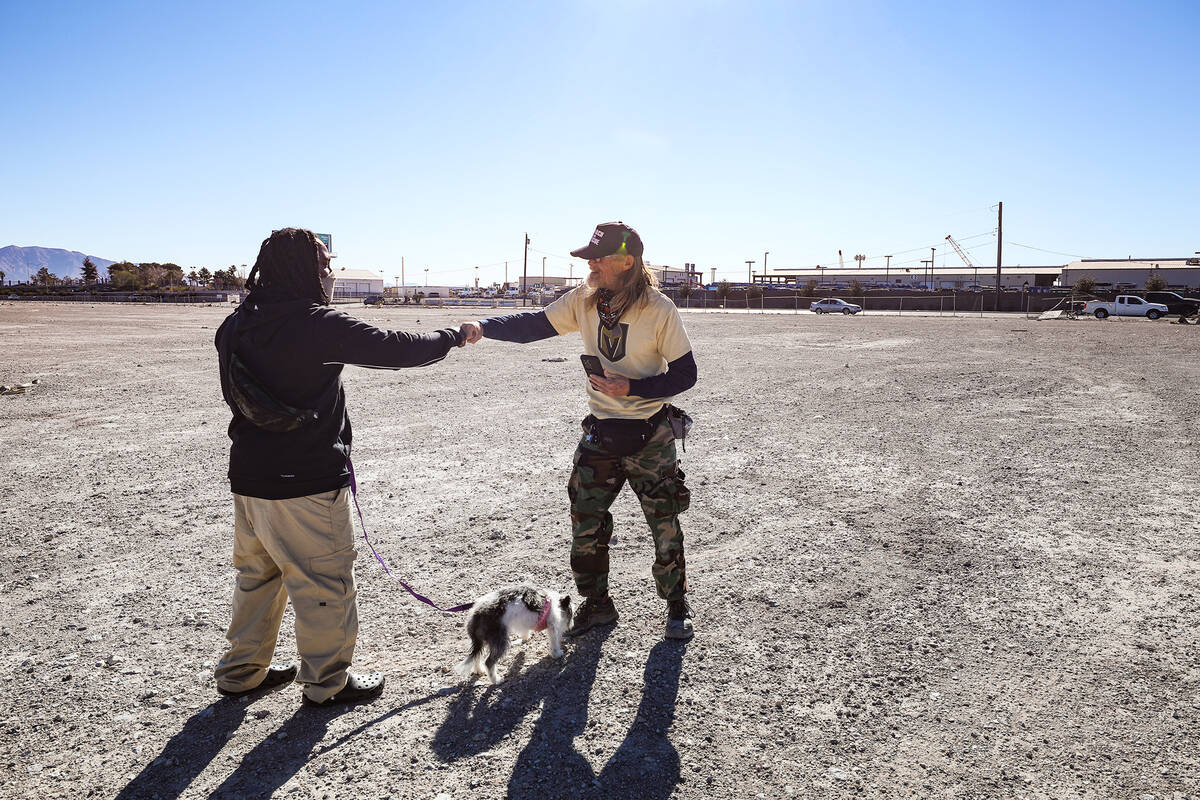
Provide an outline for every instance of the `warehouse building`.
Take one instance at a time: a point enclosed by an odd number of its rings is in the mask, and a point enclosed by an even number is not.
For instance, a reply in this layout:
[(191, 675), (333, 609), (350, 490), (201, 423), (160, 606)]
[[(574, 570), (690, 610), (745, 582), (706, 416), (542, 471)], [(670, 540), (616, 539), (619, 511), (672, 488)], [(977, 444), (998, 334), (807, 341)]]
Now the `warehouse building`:
[(383, 295), (384, 278), (367, 270), (340, 268), (335, 268), (334, 298), (360, 298), (370, 295)]

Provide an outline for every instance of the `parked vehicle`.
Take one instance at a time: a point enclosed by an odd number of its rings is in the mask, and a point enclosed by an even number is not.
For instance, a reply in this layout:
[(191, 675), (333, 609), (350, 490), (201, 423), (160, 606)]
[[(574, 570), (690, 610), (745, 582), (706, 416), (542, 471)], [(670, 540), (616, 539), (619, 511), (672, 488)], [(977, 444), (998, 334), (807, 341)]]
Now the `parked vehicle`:
[(830, 313), (840, 313), (848, 315), (859, 313), (862, 309), (861, 305), (852, 304), (838, 298), (824, 298), (810, 304), (810, 310), (815, 313), (819, 314)]
[(1143, 316), (1155, 320), (1167, 314), (1168, 310), (1167, 305), (1160, 303), (1152, 303), (1134, 295), (1118, 295), (1113, 302), (1099, 301), (1089, 301), (1085, 304), (1083, 313), (1092, 314), (1098, 319), (1104, 319), (1111, 315), (1124, 316)]
[(1184, 297), (1174, 292), (1162, 291), (1146, 291), (1143, 298), (1150, 302), (1163, 304), (1167, 306), (1169, 314), (1177, 314), (1183, 316), (1192, 316), (1200, 311), (1200, 299)]

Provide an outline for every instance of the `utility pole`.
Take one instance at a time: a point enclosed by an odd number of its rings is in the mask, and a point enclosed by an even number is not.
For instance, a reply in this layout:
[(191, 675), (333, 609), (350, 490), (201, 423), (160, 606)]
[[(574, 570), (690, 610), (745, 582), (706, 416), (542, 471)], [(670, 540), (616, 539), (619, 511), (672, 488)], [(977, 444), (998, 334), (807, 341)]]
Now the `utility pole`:
[(544, 294), (546, 286), (545, 284), (546, 272), (546, 258), (544, 255), (543, 257), (541, 285), (541, 292)]
[(929, 271), (929, 280), (930, 288), (933, 288), (932, 284), (934, 279), (934, 270), (935, 247), (931, 247), (931, 255)]
[(477, 264), (475, 267), (475, 290), (478, 291), (479, 287), (479, 268)]
[(853, 257), (858, 263), (858, 268), (861, 269), (862, 263), (865, 261), (866, 257), (864, 254), (857, 254)]
[(752, 265), (757, 262), (753, 260), (748, 260), (745, 262), (748, 266), (748, 287), (752, 282)]
[[(402, 262), (401, 283), (401, 287), (405, 282), (405, 260), (402, 255)], [(403, 297), (403, 289), (401, 289), (401, 294)]]
[(712, 277), (711, 281), (714, 285), (716, 283), (715, 278), (716, 272), (716, 268), (714, 267), (712, 268), (711, 269)]
[(764, 279), (767, 271), (767, 258), (769, 254), (769, 251), (765, 251), (763, 260), (764, 266), (763, 271)]
[[(931, 260), (921, 260), (921, 265), (932, 264)], [(925, 288), (928, 289), (928, 283), (926, 280)]]
[(885, 272), (885, 284), (889, 283), (890, 261), (891, 255), (886, 255)]
[(524, 256), (523, 275), (521, 289), (523, 307), (527, 305), (527, 270), (528, 252), (530, 241), (527, 231), (524, 238)]
[(1002, 217), (1003, 205), (1001, 200), (998, 205), (997, 244), (996, 271), (996, 310), (999, 311), (1002, 287), (1002, 275), (1001, 271), (1002, 255)]
[(506, 292), (508, 287), (508, 260), (505, 263), (505, 277), (504, 281)]

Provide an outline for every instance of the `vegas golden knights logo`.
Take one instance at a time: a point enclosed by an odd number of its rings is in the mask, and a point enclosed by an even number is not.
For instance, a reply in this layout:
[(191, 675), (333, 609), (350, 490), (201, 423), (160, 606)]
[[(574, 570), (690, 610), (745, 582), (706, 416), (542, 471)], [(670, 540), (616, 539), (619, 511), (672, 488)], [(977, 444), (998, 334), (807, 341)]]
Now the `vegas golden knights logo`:
[(619, 323), (611, 329), (606, 327), (600, 322), (598, 329), (598, 348), (603, 356), (611, 362), (615, 362), (623, 359), (626, 353), (626, 343), (629, 325), (624, 323)]

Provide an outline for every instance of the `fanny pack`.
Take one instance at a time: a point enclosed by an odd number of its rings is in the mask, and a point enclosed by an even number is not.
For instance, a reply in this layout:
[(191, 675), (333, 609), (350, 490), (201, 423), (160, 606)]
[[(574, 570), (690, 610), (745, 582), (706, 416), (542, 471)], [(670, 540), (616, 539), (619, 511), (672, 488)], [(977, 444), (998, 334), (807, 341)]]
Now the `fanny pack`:
[(288, 432), (304, 426), (318, 419), (318, 413), (311, 409), (299, 409), (279, 400), (256, 378), (234, 352), (238, 337), (239, 310), (230, 317), (230, 323), (218, 346), (223, 386), (227, 402), (255, 426), (271, 432)]
[(584, 419), (583, 426), (591, 442), (610, 454), (623, 457), (632, 455), (643, 449), (654, 434), (659, 424), (665, 419), (670, 420), (673, 433), (676, 439), (683, 441), (693, 421), (681, 410), (667, 403), (650, 418), (644, 420), (615, 418), (599, 419), (591, 415)]

